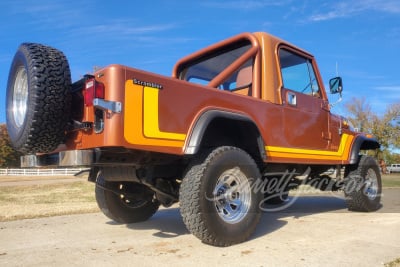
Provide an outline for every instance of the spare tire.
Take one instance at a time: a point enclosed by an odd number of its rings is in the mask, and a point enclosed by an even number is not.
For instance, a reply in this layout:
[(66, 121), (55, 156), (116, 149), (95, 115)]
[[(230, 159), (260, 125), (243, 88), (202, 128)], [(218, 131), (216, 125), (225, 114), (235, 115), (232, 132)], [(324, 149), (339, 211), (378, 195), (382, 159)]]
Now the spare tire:
[(8, 133), (12, 144), (16, 150), (26, 154), (31, 154), (39, 152), (46, 153), (55, 150), (59, 144), (63, 143), (65, 136), (65, 132), (70, 118), (71, 100), (71, 76), (68, 62), (64, 54), (57, 49), (39, 44), (29, 43), (22, 43), (18, 49), (13, 59), (8, 78), (6, 102), (6, 116)]

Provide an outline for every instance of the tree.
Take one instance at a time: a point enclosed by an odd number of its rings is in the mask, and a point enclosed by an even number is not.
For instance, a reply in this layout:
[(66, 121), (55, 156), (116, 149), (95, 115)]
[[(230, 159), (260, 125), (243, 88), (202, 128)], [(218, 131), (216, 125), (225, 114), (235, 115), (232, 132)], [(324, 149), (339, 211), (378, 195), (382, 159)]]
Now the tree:
[(391, 127), (390, 138), (393, 146), (398, 148), (399, 146), (400, 148), (400, 103), (397, 103), (390, 106), (389, 107), (386, 113), (387, 117), (387, 119), (390, 123)]
[(400, 163), (400, 154), (392, 153), (388, 150), (387, 150), (383, 152), (383, 157), (387, 165), (398, 163)]
[(366, 102), (365, 98), (353, 98), (345, 105), (350, 115), (349, 119), (355, 127), (356, 127), (362, 132), (366, 132), (371, 134), (381, 143), (381, 148), (378, 157), (388, 159), (393, 159), (396, 155), (392, 155), (391, 151), (400, 148), (400, 103), (393, 104), (389, 106), (383, 116), (378, 116), (371, 111), (371, 106)]
[(12, 148), (6, 126), (5, 124), (0, 124), (0, 167), (19, 167), (20, 163), (20, 158), (21, 154)]
[(370, 125), (370, 129), (371, 133), (375, 135), (379, 140), (381, 144), (384, 149), (396, 148), (400, 147), (400, 104), (394, 104), (389, 106), (384, 114), (381, 118), (373, 114)]
[(348, 111), (351, 115), (348, 119), (349, 119), (352, 124), (361, 132), (366, 132), (369, 130), (372, 120), (373, 114), (371, 110), (371, 106), (367, 103), (365, 97), (360, 98), (356, 98), (354, 97), (345, 105)]

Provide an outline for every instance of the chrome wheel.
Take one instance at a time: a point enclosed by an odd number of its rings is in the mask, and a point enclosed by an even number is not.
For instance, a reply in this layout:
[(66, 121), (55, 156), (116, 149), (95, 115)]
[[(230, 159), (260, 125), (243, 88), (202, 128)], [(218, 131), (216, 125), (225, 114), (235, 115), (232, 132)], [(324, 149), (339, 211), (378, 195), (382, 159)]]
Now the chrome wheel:
[(366, 195), (370, 200), (374, 200), (377, 197), (379, 189), (378, 180), (377, 176), (374, 170), (373, 169), (369, 169), (366, 176), (365, 181), (365, 186), (364, 191)]
[(28, 77), (25, 68), (19, 68), (17, 72), (14, 84), (13, 92), (12, 107), (12, 112), (15, 123), (17, 127), (21, 127), (23, 125), (27, 111), (28, 93)]
[(217, 246), (227, 246), (246, 241), (254, 231), (261, 217), (261, 212), (259, 205), (262, 201), (263, 194), (262, 190), (257, 190), (262, 181), (258, 166), (248, 153), (239, 148), (230, 146), (220, 146), (209, 152), (205, 151), (193, 160), (181, 183), (179, 197), (181, 214), (184, 222), (189, 231), (205, 243)]
[(219, 177), (213, 193), (214, 199), (214, 203), (218, 214), (223, 221), (230, 224), (234, 224), (240, 222), (247, 214), (250, 209), (251, 203), (251, 188), (248, 179), (244, 173), (237, 167), (227, 170)]
[(376, 160), (369, 156), (361, 155), (358, 164), (354, 164), (346, 167), (345, 175), (344, 192), (348, 209), (354, 211), (368, 212), (378, 210), (381, 206), (380, 202), (381, 198), (382, 190), (381, 174)]

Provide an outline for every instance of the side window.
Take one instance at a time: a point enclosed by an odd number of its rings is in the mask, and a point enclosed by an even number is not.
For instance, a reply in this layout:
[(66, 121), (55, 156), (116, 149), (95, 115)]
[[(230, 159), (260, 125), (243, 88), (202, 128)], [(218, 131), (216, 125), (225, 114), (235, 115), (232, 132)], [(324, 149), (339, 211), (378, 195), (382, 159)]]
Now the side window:
[(279, 56), (282, 79), (283, 79), (283, 86), (288, 89), (305, 94), (318, 97), (320, 96), (319, 92), (320, 92), (315, 73), (310, 59), (304, 57), (296, 54), (295, 53), (285, 49), (279, 49)]
[[(246, 41), (238, 44), (225, 47), (208, 54), (188, 65), (180, 71), (179, 75), (180, 79), (199, 84), (206, 85), (225, 70), (231, 67), (232, 64), (250, 49), (252, 48), (251, 44)], [(254, 59), (251, 57), (238, 68), (233, 70), (229, 73), (228, 72), (218, 88), (220, 89), (234, 92), (251, 86), (252, 82), (252, 67)]]
[[(223, 90), (227, 90), (232, 92), (236, 92), (244, 89), (248, 89), (251, 88), (252, 84), (252, 77), (253, 71), (252, 67), (253, 63), (253, 60), (249, 60), (236, 71), (222, 84), (222, 88)], [(247, 93), (249, 93), (248, 90)]]

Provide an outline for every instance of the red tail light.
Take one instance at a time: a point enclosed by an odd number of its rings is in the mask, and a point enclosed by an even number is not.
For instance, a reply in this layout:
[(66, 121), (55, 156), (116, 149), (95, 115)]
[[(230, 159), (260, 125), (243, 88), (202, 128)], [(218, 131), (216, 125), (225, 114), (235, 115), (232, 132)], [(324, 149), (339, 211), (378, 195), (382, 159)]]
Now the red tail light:
[(99, 82), (95, 82), (95, 98), (99, 98), (104, 99), (105, 97), (105, 88), (104, 84)]
[(105, 95), (105, 88), (104, 84), (99, 82), (94, 79), (88, 79), (85, 84), (84, 97), (85, 105), (88, 106), (93, 106), (93, 99), (95, 98), (99, 98), (104, 99)]

